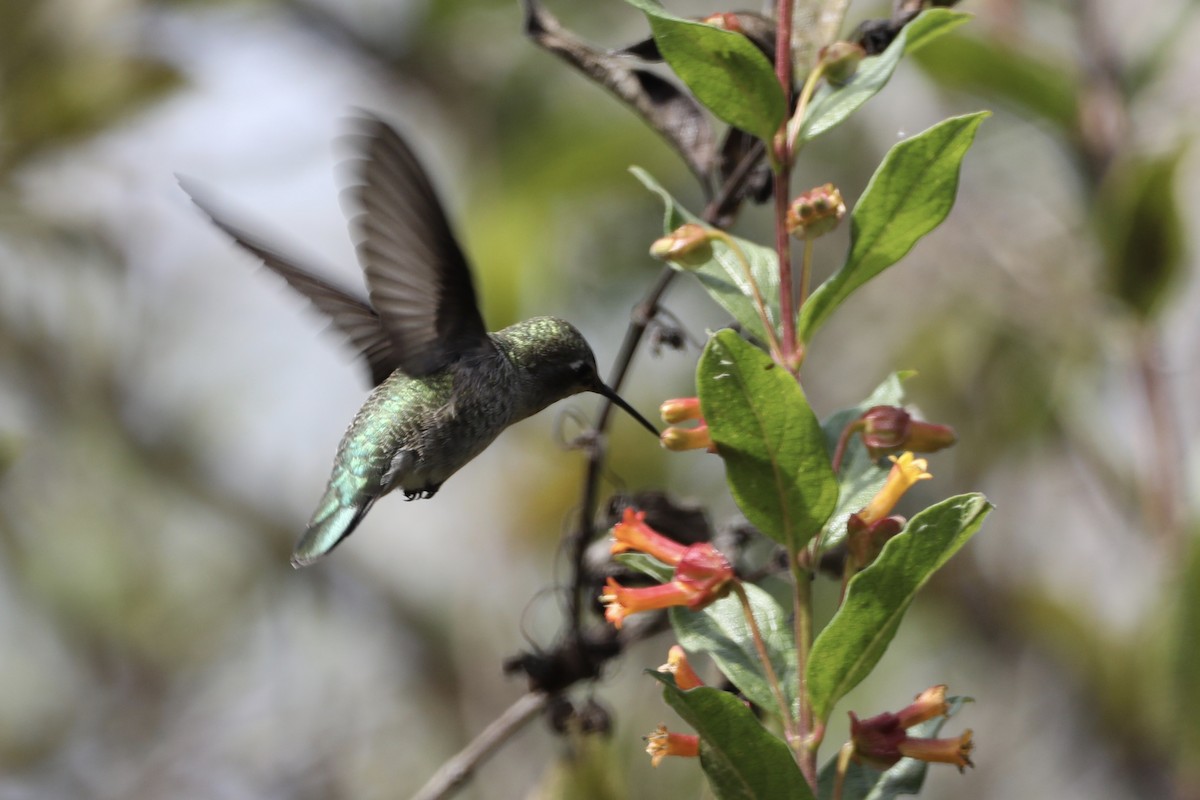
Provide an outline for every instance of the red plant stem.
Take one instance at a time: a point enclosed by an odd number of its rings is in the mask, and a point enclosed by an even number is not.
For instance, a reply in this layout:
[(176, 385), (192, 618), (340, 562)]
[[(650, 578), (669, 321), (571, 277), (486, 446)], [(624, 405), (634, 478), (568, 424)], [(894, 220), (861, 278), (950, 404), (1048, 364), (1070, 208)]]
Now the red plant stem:
[[(787, 140), (787, 118), (791, 114), (786, 114), (774, 142), (777, 169), (774, 175), (776, 250), (780, 273), (780, 309), (782, 329), (781, 349), (786, 369), (795, 370), (794, 359), (796, 342), (794, 300), (789, 237), (785, 223), (790, 191), (791, 155)], [(791, 109), (792, 54), (791, 37), (794, 0), (776, 0), (776, 36), (775, 67), (785, 100), (785, 109)]]

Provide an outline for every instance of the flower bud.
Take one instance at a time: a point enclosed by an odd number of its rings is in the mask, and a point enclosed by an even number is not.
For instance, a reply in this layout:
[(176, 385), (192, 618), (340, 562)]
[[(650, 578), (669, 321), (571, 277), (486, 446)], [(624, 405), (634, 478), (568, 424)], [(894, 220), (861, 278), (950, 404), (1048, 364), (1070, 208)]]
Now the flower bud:
[(712, 249), (708, 230), (704, 226), (694, 223), (687, 223), (653, 242), (649, 252), (655, 258), (666, 261), (683, 268), (698, 267), (712, 259)]
[(835, 87), (843, 86), (853, 78), (861, 61), (866, 55), (866, 51), (860, 44), (844, 41), (837, 41), (821, 49), (818, 56), (820, 65), (823, 69), (824, 76), (828, 83)]
[(703, 23), (722, 29), (740, 33), (744, 31), (736, 13), (724, 12), (718, 12), (710, 15), (702, 20)]
[(700, 400), (696, 397), (667, 400), (660, 405), (660, 415), (663, 421), (668, 424), (675, 424), (686, 421), (702, 419)]
[(715, 442), (713, 442), (707, 425), (702, 425), (692, 428), (668, 427), (660, 435), (660, 443), (666, 449), (674, 451), (682, 451), (700, 449), (704, 449), (710, 452), (716, 452)]
[(809, 190), (796, 197), (788, 208), (786, 222), (788, 232), (799, 239), (810, 239), (818, 237), (835, 229), (846, 212), (846, 207), (838, 189), (830, 183)]

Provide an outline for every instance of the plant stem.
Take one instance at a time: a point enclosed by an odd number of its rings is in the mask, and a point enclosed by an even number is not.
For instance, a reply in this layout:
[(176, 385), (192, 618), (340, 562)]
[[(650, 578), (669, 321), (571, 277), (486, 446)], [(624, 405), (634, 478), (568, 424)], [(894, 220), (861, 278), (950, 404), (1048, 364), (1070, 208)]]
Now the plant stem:
[[(795, 346), (795, 319), (789, 237), (785, 224), (788, 201), (792, 161), (787, 132), (789, 123), (785, 120), (781, 125), (773, 143), (776, 168), (773, 177), (776, 247), (780, 280), (780, 310), (782, 329), (781, 365), (794, 372), (792, 362)], [(776, 38), (775, 61), (776, 73), (785, 98), (785, 108), (791, 108), (793, 0), (776, 0)]]
[(772, 356), (777, 361), (781, 360), (782, 352), (779, 339), (772, 321), (765, 301), (753, 273), (748, 259), (743, 251), (733, 238), (723, 231), (715, 228), (709, 230), (709, 237), (725, 244), (733, 253), (738, 260), (743, 270), (767, 337)]
[(795, 722), (771, 660), (744, 588), (740, 581), (734, 580), (731, 587), (738, 597), (745, 617), (748, 623), (755, 646), (764, 669), (764, 674), (778, 704), (786, 738), (798, 758), (801, 751), (802, 739), (795, 727)]
[(816, 747), (809, 740), (813, 728), (812, 711), (807, 689), (806, 670), (812, 639), (812, 609), (811, 576), (807, 569), (800, 565), (797, 550), (789, 547), (789, 562), (794, 584), (794, 635), (796, 648), (799, 713), (799, 723), (798, 732), (805, 745), (799, 756), (799, 767), (815, 792), (816, 784)]

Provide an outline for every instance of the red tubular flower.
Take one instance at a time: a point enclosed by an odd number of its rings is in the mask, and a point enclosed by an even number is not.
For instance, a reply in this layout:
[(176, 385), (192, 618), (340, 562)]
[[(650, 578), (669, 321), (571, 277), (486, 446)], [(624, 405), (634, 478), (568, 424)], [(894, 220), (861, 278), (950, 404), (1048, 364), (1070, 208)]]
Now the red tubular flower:
[(683, 606), (696, 611), (728, 593), (735, 572), (726, 558), (708, 542), (685, 546), (658, 533), (644, 523), (644, 514), (627, 508), (621, 523), (614, 527), (613, 553), (635, 550), (647, 553), (676, 568), (672, 580), (664, 584), (642, 588), (623, 587), (610, 577), (600, 598), (605, 607), (605, 619), (619, 629), (625, 617), (643, 611)]
[(667, 663), (659, 667), (658, 671), (672, 674), (677, 687), (682, 690), (686, 690), (705, 685), (690, 665), (685, 651), (678, 645), (673, 645), (669, 650)]
[(924, 738), (907, 736), (907, 728), (948, 713), (949, 707), (945, 699), (946, 685), (932, 687), (919, 695), (914, 702), (897, 713), (886, 712), (862, 721), (851, 711), (851, 742), (854, 748), (854, 759), (880, 769), (888, 769), (905, 756), (930, 762), (955, 764), (961, 772), (966, 766), (973, 766), (970, 757), (973, 748), (972, 733), (969, 729), (956, 738)]
[(610, 549), (613, 555), (631, 550), (646, 553), (668, 565), (674, 566), (679, 563), (688, 547), (660, 534), (645, 524), (645, 512), (638, 512), (631, 508), (625, 508), (622, 522), (613, 527), (614, 540)]
[(644, 611), (658, 610), (676, 606), (689, 606), (696, 601), (699, 593), (693, 589), (676, 581), (643, 588), (622, 587), (612, 578), (608, 578), (604, 592), (599, 598), (605, 606), (605, 619), (619, 629), (627, 616)]
[(669, 732), (665, 725), (659, 725), (656, 731), (646, 736), (647, 745), (646, 752), (652, 757), (652, 766), (657, 767), (666, 756), (695, 757), (699, 756), (699, 737), (695, 735), (674, 733)]
[(689, 609), (696, 610), (705, 606), (726, 594), (734, 577), (733, 569), (723, 554), (709, 543), (698, 543), (687, 547), (682, 557), (677, 565), (673, 582), (686, 587), (696, 595), (688, 604)]

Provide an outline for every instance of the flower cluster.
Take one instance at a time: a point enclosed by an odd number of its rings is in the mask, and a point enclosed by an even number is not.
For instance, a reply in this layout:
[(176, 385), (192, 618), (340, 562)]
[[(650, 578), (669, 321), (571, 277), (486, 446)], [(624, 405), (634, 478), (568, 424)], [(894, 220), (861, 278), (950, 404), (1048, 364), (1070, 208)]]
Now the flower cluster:
[(886, 712), (861, 721), (850, 711), (852, 751), (856, 760), (879, 769), (886, 769), (897, 763), (903, 756), (930, 762), (954, 764), (961, 771), (967, 766), (973, 766), (970, 757), (973, 747), (971, 729), (954, 738), (925, 738), (908, 736), (907, 729), (921, 723), (949, 713), (949, 706), (946, 700), (946, 685), (939, 685), (926, 690), (916, 697), (913, 703), (896, 713)]
[(728, 592), (734, 577), (733, 569), (724, 555), (709, 543), (684, 545), (660, 534), (645, 523), (645, 513), (626, 508), (622, 522), (613, 527), (612, 554), (633, 550), (648, 554), (674, 568), (671, 582), (644, 588), (623, 587), (610, 577), (600, 598), (605, 604), (605, 619), (619, 629), (625, 617), (638, 612), (680, 606), (695, 610), (705, 607)]
[[(704, 449), (710, 452), (716, 452), (716, 447), (711, 437), (707, 423), (703, 418), (699, 399), (695, 397), (666, 400), (660, 407), (660, 416), (669, 426), (660, 434), (660, 440), (663, 447), (669, 450), (678, 451)], [(676, 427), (677, 422), (698, 421), (698, 425), (688, 428)]]

